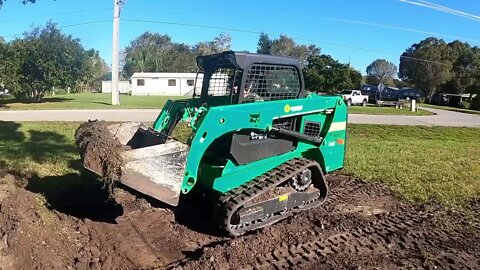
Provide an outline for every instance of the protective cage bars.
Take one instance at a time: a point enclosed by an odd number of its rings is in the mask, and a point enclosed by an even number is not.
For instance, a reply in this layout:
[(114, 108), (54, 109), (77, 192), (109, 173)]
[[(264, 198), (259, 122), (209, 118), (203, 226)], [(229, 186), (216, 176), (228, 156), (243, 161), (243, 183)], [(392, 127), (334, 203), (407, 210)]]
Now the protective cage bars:
[(243, 97), (243, 103), (278, 100), (295, 99), (300, 91), (300, 81), (298, 72), (296, 68), (291, 66), (285, 66), (261, 64), (253, 64), (247, 72), (244, 86)]
[(219, 68), (212, 74), (209, 81), (208, 94), (210, 96), (229, 96), (230, 94), (231, 81), (232, 81), (235, 69), (233, 68)]

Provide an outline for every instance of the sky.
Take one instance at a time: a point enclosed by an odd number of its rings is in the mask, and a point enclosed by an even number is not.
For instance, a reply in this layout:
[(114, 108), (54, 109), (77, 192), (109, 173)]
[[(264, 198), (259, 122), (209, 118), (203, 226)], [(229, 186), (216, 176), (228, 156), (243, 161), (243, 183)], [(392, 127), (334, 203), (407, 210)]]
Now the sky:
[[(200, 41), (208, 41), (223, 32), (232, 35), (232, 50), (256, 52), (259, 32), (268, 33), (271, 38), (275, 38), (280, 34), (286, 34), (302, 44), (315, 44), (321, 48), (322, 52), (343, 63), (349, 63), (364, 74), (367, 66), (377, 58), (386, 59), (398, 65), (400, 55), (410, 46), (429, 36), (436, 36), (449, 42), (456, 39), (468, 42), (472, 45), (480, 46), (480, 19), (472, 15), (480, 15), (480, 0), (428, 0), (431, 2), (467, 13), (471, 16), (457, 16), (410, 2), (419, 0), (240, 0), (204, 0), (200, 1), (190, 0), (165, 1), (155, 0), (126, 0), (121, 13), (120, 30), (120, 48), (126, 47), (130, 41), (146, 31), (156, 32), (171, 36), (173, 41), (193, 45)], [(23, 5), (20, 0), (7, 0), (0, 10), (0, 33), (7, 41), (20, 37), (22, 33), (38, 25), (44, 25), (49, 19), (58, 24), (63, 32), (80, 39), (83, 46), (87, 49), (93, 48), (98, 50), (107, 63), (111, 64), (113, 0), (39, 0), (34, 4)], [(187, 26), (184, 24), (207, 26), (211, 28)]]

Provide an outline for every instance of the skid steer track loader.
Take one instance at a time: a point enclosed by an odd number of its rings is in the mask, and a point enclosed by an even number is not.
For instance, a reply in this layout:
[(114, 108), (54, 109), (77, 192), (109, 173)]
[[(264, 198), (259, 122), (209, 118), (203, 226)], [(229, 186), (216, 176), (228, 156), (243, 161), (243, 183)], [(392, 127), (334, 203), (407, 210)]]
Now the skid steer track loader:
[[(306, 92), (300, 64), (296, 59), (266, 55), (230, 52), (198, 57), (196, 61), (204, 76), (197, 76), (193, 98), (168, 101), (150, 129), (139, 123), (122, 123), (109, 126), (108, 131), (114, 139), (126, 146), (121, 155), (123, 161), (118, 181), (131, 188), (173, 206), (178, 205), (180, 196), (185, 196), (194, 189), (201, 190), (213, 204), (215, 221), (232, 236), (239, 236), (246, 232), (267, 226), (298, 212), (318, 206), (327, 198), (328, 190), (324, 174), (343, 168), (346, 139), (347, 107), (339, 96), (322, 96)], [(170, 137), (180, 122), (187, 123), (191, 134), (185, 144)], [(84, 167), (102, 176), (101, 166), (84, 160)], [(197, 87), (202, 89), (195, 93)]]

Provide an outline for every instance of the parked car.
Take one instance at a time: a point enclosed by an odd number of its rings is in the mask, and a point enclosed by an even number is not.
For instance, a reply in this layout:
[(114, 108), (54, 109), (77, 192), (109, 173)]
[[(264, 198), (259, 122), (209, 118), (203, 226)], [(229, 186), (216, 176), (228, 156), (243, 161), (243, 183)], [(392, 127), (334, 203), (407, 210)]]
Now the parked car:
[(360, 90), (345, 90), (340, 93), (340, 94), (348, 106), (361, 104), (362, 106), (366, 106), (368, 102), (368, 95), (363, 95)]

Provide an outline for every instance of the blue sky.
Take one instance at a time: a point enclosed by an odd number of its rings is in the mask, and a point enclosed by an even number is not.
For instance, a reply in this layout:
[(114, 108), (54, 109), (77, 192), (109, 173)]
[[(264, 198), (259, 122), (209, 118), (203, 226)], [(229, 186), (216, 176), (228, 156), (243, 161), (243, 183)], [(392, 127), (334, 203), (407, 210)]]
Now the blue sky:
[[(400, 55), (407, 47), (431, 35), (428, 34), (406, 31), (375, 26), (370, 24), (389, 25), (459, 37), (473, 45), (480, 45), (480, 21), (471, 20), (419, 6), (395, 0), (263, 0), (221, 1), (207, 0), (199, 1), (189, 0), (177, 1), (127, 0), (121, 15), (122, 19), (157, 21), (205, 25), (287, 35), (298, 38), (297, 42), (305, 44), (314, 43), (322, 48), (322, 53), (329, 54), (341, 62), (349, 63), (364, 74), (367, 65), (377, 58), (383, 58), (398, 64)], [(7, 0), (0, 12), (0, 35), (9, 40), (19, 36), (11, 36), (23, 32), (35, 25), (43, 24), (50, 19), (62, 26), (64, 32), (80, 39), (84, 47), (98, 50), (107, 63), (111, 63), (111, 46), (112, 22), (102, 22), (72, 26), (72, 25), (112, 19), (113, 1), (109, 0), (37, 0), (36, 4), (22, 5), (20, 0)], [(200, 41), (211, 40), (223, 31), (232, 34), (232, 49), (255, 51), (259, 34), (223, 30), (140, 22), (120, 21), (120, 48), (125, 47), (133, 39), (145, 31), (157, 32), (170, 35), (174, 41), (192, 45)], [(477, 0), (430, 0), (435, 3), (467, 12), (471, 14), (480, 15), (480, 5)], [(439, 36), (450, 42), (456, 38)]]

